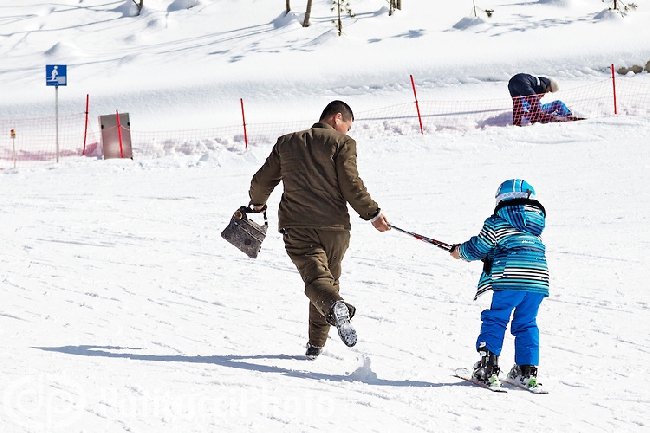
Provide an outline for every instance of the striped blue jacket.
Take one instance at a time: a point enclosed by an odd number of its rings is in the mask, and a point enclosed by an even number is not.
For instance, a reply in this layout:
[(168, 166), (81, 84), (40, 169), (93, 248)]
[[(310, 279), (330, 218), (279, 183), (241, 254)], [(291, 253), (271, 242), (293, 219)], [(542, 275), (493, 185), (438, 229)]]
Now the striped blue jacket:
[(481, 260), (485, 263), (474, 299), (489, 290), (521, 290), (539, 293), (549, 296), (549, 275), (544, 246), (540, 236), (545, 226), (545, 210), (538, 201), (526, 199), (515, 199), (501, 202), (497, 207), (494, 214), (486, 219), (480, 233), (459, 246), (460, 257), (467, 260)]

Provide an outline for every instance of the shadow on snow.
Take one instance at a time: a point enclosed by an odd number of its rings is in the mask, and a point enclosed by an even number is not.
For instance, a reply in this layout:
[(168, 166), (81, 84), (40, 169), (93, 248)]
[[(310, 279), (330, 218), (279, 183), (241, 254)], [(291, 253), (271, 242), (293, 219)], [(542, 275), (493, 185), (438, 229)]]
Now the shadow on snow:
[(212, 364), (228, 368), (234, 368), (267, 373), (277, 373), (292, 377), (303, 379), (356, 382), (362, 382), (370, 385), (404, 387), (437, 387), (463, 385), (463, 383), (433, 383), (424, 381), (392, 380), (378, 379), (374, 373), (367, 374), (362, 371), (366, 366), (361, 367), (356, 371), (348, 375), (342, 375), (318, 373), (260, 364), (251, 361), (260, 359), (273, 360), (303, 360), (307, 362), (304, 357), (287, 355), (227, 355), (219, 356), (151, 355), (121, 352), (117, 353), (109, 350), (127, 350), (134, 351), (139, 349), (130, 347), (78, 345), (78, 346), (46, 347), (34, 347), (37, 349), (71, 355), (114, 358), (129, 359), (138, 361), (161, 362), (179, 362)]

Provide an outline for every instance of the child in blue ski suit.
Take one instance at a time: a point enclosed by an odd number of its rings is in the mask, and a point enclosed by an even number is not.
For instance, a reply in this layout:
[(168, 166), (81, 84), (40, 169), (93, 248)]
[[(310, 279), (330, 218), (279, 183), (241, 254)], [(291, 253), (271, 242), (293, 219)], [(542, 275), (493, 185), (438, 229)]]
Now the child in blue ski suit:
[(474, 365), (474, 377), (482, 382), (499, 386), (499, 372), (498, 359), (500, 355), (506, 329), (512, 314), (511, 331), (515, 338), (515, 365), (507, 376), (529, 387), (537, 387), (537, 366), (539, 362), (539, 331), (536, 320), (540, 304), (549, 293), (549, 277), (544, 245), (540, 237), (545, 225), (546, 210), (535, 198), (535, 190), (527, 181), (519, 179), (503, 181), (496, 193), (496, 207), (493, 215), (486, 219), (480, 233), (462, 244), (454, 245), (451, 252), (452, 257), (469, 261), (482, 260), (484, 264), (475, 298), (489, 290), (493, 291), (491, 307), (481, 313), (481, 331), (476, 343), (477, 350), (481, 355), (481, 360)]

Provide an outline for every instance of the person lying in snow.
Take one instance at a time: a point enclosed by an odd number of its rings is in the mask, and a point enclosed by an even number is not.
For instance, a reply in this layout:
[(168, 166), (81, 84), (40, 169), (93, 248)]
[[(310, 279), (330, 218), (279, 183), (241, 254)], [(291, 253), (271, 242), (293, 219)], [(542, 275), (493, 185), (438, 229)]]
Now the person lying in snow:
[(524, 73), (519, 73), (512, 77), (508, 84), (508, 89), (513, 101), (513, 125), (518, 126), (527, 123), (543, 122), (541, 123), (581, 120), (584, 118), (575, 117), (572, 112), (562, 101), (558, 100), (545, 104), (540, 103), (541, 97), (550, 92), (557, 92), (559, 89), (559, 84), (555, 79), (544, 77), (537, 77)]
[[(517, 126), (521, 126), (522, 122), (522, 118), (526, 113), (530, 123), (541, 122), (549, 122), (553, 121), (553, 116), (544, 112), (541, 107), (540, 98), (549, 92), (556, 92), (559, 88), (559, 84), (553, 78), (541, 77), (537, 77), (524, 73), (518, 73), (511, 78), (508, 83), (508, 89), (513, 101), (513, 125)], [(524, 111), (524, 103), (528, 104), (528, 110)]]
[[(567, 107), (565, 103), (559, 100), (556, 100), (549, 103), (545, 103), (541, 104), (541, 109), (544, 114), (555, 116), (555, 118), (551, 121), (562, 121), (579, 120), (573, 114), (571, 110)], [(530, 122), (528, 115), (530, 111), (530, 104), (524, 99), (522, 103), (523, 107), (522, 106), (523, 111), (521, 121), (522, 124)]]

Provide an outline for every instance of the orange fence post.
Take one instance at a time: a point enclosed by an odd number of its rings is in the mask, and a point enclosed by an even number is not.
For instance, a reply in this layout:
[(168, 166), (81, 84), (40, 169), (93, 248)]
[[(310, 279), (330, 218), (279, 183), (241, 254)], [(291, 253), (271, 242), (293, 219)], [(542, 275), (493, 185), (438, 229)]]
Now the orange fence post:
[(416, 89), (413, 77), (414, 76), (410, 75), (410, 78), (414, 94), (416, 107), (419, 122), (421, 133), (424, 134), (423, 129), (423, 125), (419, 107), (419, 104), (417, 98)]
[(243, 123), (244, 137), (246, 149), (248, 146), (248, 142), (247, 133), (245, 116), (243, 100), (244, 99), (240, 98), (240, 101), (242, 116)]
[(615, 115), (617, 115), (617, 103), (616, 86), (615, 73), (614, 64), (611, 64), (612, 81), (613, 89), (614, 112)]
[(84, 155), (85, 157), (86, 149), (87, 133), (88, 125), (89, 105), (89, 96), (87, 93), (86, 99), (85, 120), (84, 135), (83, 150), (82, 155)]
[(119, 112), (116, 110), (117, 127), (118, 131), (118, 137), (120, 149), (120, 158), (124, 158), (123, 143), (122, 137), (122, 133), (120, 119)]
[(16, 136), (15, 129), (11, 129), (10, 134), (12, 140), (13, 156), (13, 167), (15, 170), (16, 166), (16, 159), (15, 140)]

